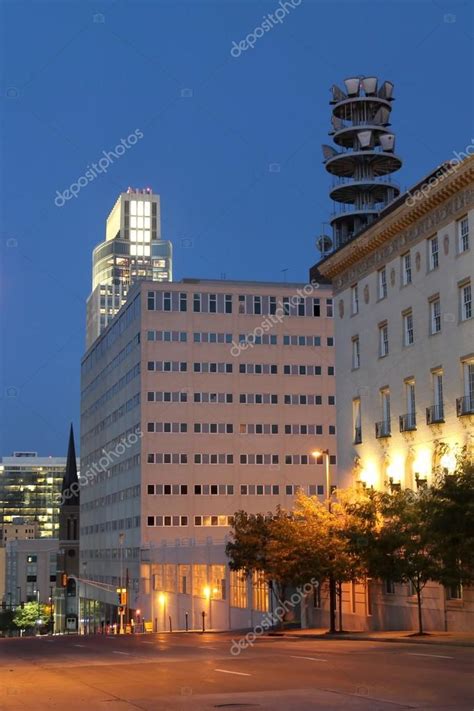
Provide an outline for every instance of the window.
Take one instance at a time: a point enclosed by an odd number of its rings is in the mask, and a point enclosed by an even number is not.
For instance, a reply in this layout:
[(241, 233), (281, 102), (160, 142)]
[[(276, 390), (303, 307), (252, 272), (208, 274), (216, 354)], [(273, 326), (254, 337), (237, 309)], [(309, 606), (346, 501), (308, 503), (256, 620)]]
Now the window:
[(361, 402), (359, 398), (353, 399), (353, 438), (354, 444), (358, 444), (362, 442), (361, 417)]
[(411, 310), (403, 315), (403, 342), (404, 346), (408, 346), (414, 344), (414, 336), (413, 315)]
[(230, 571), (230, 605), (234, 607), (243, 608), (247, 608), (247, 577), (244, 571)]
[(181, 292), (179, 296), (179, 307), (181, 312), (186, 312), (187, 310), (187, 295), (185, 292)]
[(201, 294), (199, 293), (194, 293), (193, 298), (193, 311), (196, 312), (201, 312)]
[(430, 301), (430, 331), (432, 335), (439, 333), (441, 330), (441, 307), (439, 298), (436, 298)]
[(269, 300), (269, 314), (272, 315), (276, 314), (277, 304), (276, 297), (270, 295)]
[(439, 246), (438, 237), (437, 235), (428, 240), (428, 262), (430, 271), (437, 269), (439, 265)]
[(163, 297), (163, 310), (166, 311), (171, 311), (172, 309), (171, 297), (171, 293), (169, 292), (164, 292)]
[(444, 421), (444, 407), (443, 384), (443, 371), (439, 370), (432, 373), (433, 401), (434, 404), (432, 408), (428, 408), (428, 424)]
[(460, 584), (455, 584), (448, 586), (446, 589), (446, 596), (448, 600), (461, 600), (462, 598), (462, 588)]
[(385, 594), (395, 594), (395, 586), (394, 582), (390, 579), (386, 579), (384, 582), (384, 590)]
[(262, 311), (262, 301), (261, 296), (254, 296), (253, 299), (253, 303), (254, 315), (261, 315)]
[(402, 283), (404, 286), (410, 284), (412, 281), (411, 255), (409, 252), (401, 256), (402, 268)]
[(389, 351), (388, 329), (388, 325), (385, 323), (379, 326), (379, 357), (384, 357), (388, 355)]
[(358, 290), (358, 286), (357, 284), (351, 287), (351, 311), (352, 315), (356, 315), (359, 311), (359, 301)]
[(381, 397), (381, 401), (382, 419), (381, 423), (379, 423), (378, 434), (379, 437), (385, 437), (391, 435), (391, 415), (390, 396), (390, 392), (388, 388), (380, 390)]
[(313, 317), (320, 317), (320, 299), (318, 298), (313, 298)]
[(333, 299), (331, 298), (327, 298), (326, 301), (326, 315), (329, 319), (333, 317)]
[(254, 571), (252, 575), (252, 608), (259, 611), (264, 612), (268, 612), (268, 586), (263, 571)]
[(215, 294), (209, 294), (209, 312), (212, 313), (216, 313), (217, 311), (217, 295)]
[(360, 369), (360, 344), (359, 337), (357, 336), (352, 338), (352, 369)]
[(407, 410), (405, 414), (400, 417), (400, 431), (403, 432), (416, 430), (416, 405), (415, 382), (414, 380), (407, 380), (405, 383), (405, 392), (406, 406)]
[(459, 287), (460, 299), (460, 310), (461, 320), (464, 321), (470, 319), (472, 316), (472, 293), (471, 286), (470, 282), (465, 284), (464, 284)]
[(232, 312), (232, 296), (231, 294), (227, 294), (226, 293), (224, 302), (225, 306), (225, 313), (227, 314), (231, 314)]
[(387, 298), (387, 276), (385, 267), (384, 267), (378, 271), (378, 297), (380, 300)]
[(463, 253), (469, 249), (469, 226), (468, 217), (466, 216), (457, 222), (458, 246), (458, 252)]

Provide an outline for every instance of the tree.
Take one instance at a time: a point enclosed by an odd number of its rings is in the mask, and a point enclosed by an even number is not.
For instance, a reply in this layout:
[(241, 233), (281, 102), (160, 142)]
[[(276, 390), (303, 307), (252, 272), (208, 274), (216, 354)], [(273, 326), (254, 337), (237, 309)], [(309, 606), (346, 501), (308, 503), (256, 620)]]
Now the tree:
[(14, 617), (14, 624), (21, 629), (33, 629), (37, 627), (41, 627), (48, 623), (48, 612), (45, 605), (38, 604), (37, 602), (27, 602), (24, 606), (16, 609)]
[(438, 581), (445, 585), (468, 585), (474, 583), (474, 462), (462, 457), (458, 460), (456, 469), (452, 474), (446, 473), (441, 474), (432, 490), (430, 520), (434, 546), (441, 565)]
[(269, 534), (269, 522), (272, 518), (272, 514), (265, 515), (261, 514), (249, 514), (241, 509), (234, 514), (231, 535), (231, 541), (226, 544), (226, 555), (228, 556), (230, 569), (234, 571), (243, 571), (247, 577), (257, 570), (266, 570), (266, 551)]
[(417, 597), (418, 617), (418, 634), (423, 634), (422, 605), (422, 592), (428, 581), (439, 579), (440, 566), (433, 539), (430, 520), (431, 512), (431, 491), (426, 487), (415, 492), (407, 489), (379, 495), (380, 512), (383, 520), (374, 537), (373, 546), (368, 558), (372, 576), (411, 584)]

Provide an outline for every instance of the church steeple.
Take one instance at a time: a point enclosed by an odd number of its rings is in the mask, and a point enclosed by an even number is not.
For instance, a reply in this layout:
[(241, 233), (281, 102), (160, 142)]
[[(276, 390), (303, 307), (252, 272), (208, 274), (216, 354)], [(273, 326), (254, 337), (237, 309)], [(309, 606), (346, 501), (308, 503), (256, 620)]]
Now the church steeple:
[(71, 423), (65, 473), (62, 484), (62, 506), (75, 506), (79, 505), (79, 483), (77, 473), (77, 468), (75, 448), (73, 426)]

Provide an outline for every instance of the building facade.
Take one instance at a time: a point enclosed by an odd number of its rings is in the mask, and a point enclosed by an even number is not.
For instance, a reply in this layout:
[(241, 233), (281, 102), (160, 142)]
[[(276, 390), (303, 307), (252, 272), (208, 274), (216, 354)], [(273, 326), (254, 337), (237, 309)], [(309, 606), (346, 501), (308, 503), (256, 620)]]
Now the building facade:
[[(267, 283), (187, 279), (175, 284), (139, 283), (130, 291), (126, 305), (82, 358), (81, 443), (81, 564), (88, 589), (87, 596), (109, 606), (100, 614), (111, 617), (117, 605), (117, 587), (127, 589), (127, 607), (161, 629), (171, 615), (174, 627), (189, 627), (198, 628), (208, 595), (213, 627), (241, 626), (255, 610), (262, 613), (268, 606), (268, 590), (261, 579), (252, 580), (253, 590), (244, 591), (241, 579), (229, 572), (223, 550), (233, 514), (240, 509), (253, 513), (291, 507), (299, 487), (311, 495), (326, 497), (323, 459), (310, 456), (314, 449), (329, 449), (333, 471), (336, 467), (334, 348), (332, 291), (328, 285)], [(165, 602), (173, 614), (162, 612)]]
[(66, 457), (40, 457), (34, 452), (16, 452), (10, 457), (1, 457), (0, 462), (0, 530), (11, 523), (19, 516), (30, 522), (36, 522), (38, 529), (37, 533), (38, 537), (57, 537), (59, 524), (59, 500), (66, 462)]
[[(335, 302), (336, 365), (337, 379), (338, 477), (341, 486), (359, 484), (380, 489), (404, 487), (415, 488), (433, 480), (433, 474), (439, 467), (451, 471), (463, 447), (473, 453), (474, 415), (474, 310), (472, 302), (474, 271), (474, 157), (460, 163), (442, 166), (382, 212), (379, 219), (312, 269), (332, 280)], [(347, 615), (353, 615), (353, 624), (363, 627), (412, 627), (415, 619), (415, 600), (407, 586), (388, 587), (375, 581), (368, 589), (345, 589)], [(431, 584), (424, 593), (427, 627), (434, 629), (473, 629), (474, 591), (447, 590)]]
[(17, 606), (22, 602), (30, 602), (37, 601), (42, 604), (47, 604), (53, 599), (56, 582), (56, 564), (58, 549), (58, 539), (42, 539), (29, 540), (13, 540), (7, 543), (6, 549), (6, 589), (5, 594), (7, 607)]
[(161, 239), (160, 197), (152, 192), (150, 188), (138, 189), (129, 188), (126, 192), (120, 194), (106, 221), (106, 239), (93, 250), (93, 267), (92, 290), (87, 302), (87, 322), (86, 343), (88, 348), (108, 325), (125, 302), (130, 285), (138, 279), (161, 281), (172, 281), (172, 247), (170, 242)]

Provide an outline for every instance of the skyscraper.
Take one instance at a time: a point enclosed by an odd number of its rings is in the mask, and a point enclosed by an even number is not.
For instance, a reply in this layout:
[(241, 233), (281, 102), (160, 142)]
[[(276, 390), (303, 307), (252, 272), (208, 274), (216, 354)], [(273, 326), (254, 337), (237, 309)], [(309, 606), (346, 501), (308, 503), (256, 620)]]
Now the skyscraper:
[(160, 197), (152, 192), (151, 188), (139, 189), (129, 188), (126, 192), (120, 194), (107, 219), (105, 241), (99, 244), (93, 251), (92, 291), (87, 301), (87, 327), (86, 340), (87, 349), (104, 330), (124, 303), (131, 283), (139, 279), (158, 281), (172, 281), (172, 242), (161, 240)]

